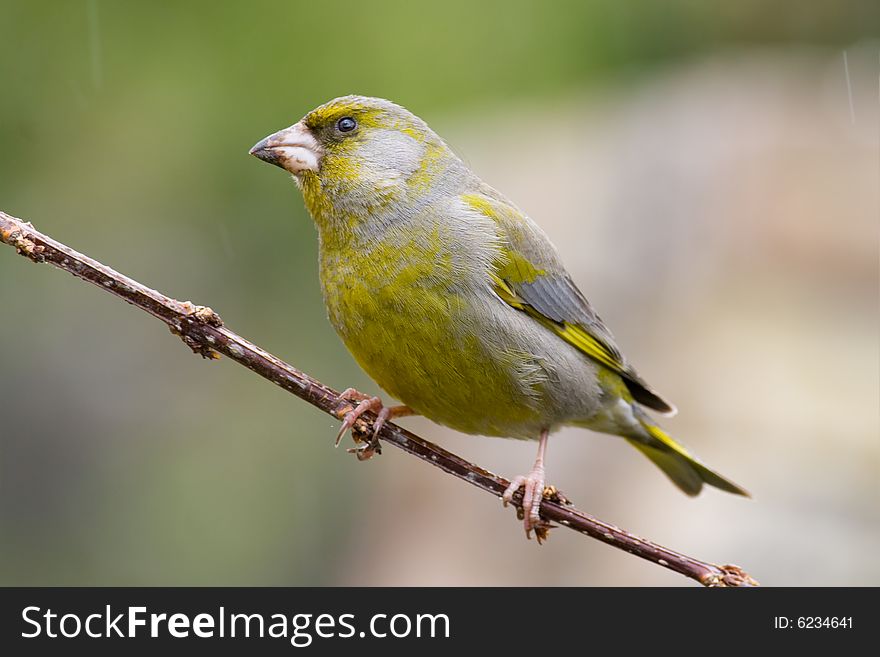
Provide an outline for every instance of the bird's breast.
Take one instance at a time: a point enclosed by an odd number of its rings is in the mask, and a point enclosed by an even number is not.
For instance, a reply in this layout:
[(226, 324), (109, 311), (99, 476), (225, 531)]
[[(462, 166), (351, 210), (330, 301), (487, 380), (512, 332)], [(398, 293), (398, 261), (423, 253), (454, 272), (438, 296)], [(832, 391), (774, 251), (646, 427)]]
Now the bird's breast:
[[(524, 390), (515, 365), (509, 356), (487, 348), (485, 310), (489, 292), (478, 259), (463, 259), (441, 228), (410, 234), (396, 234), (356, 249), (322, 248), (320, 262), (322, 287), (330, 321), (359, 364), (386, 391), (429, 418), (465, 432), (504, 435), (517, 434), (509, 425), (533, 417), (531, 389)], [(504, 409), (502, 415), (493, 416), (493, 409)]]

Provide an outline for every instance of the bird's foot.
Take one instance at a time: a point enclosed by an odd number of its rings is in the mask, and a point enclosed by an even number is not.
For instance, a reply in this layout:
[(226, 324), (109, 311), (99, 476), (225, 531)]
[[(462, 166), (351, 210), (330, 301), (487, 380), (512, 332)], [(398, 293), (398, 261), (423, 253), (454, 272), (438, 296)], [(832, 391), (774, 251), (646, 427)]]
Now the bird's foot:
[[(348, 388), (339, 395), (339, 405), (336, 415), (342, 419), (342, 424), (335, 440), (335, 445), (338, 446), (342, 438), (347, 431), (351, 430), (356, 447), (348, 450), (349, 453), (355, 453), (359, 460), (367, 460), (376, 454), (381, 454), (381, 449), (377, 437), (378, 430), (381, 426), (378, 421), (374, 424), (374, 430), (370, 439), (364, 439), (364, 431), (358, 431), (355, 425), (358, 419), (365, 413), (369, 411), (380, 413), (385, 410), (380, 398), (362, 393), (352, 388)], [(358, 402), (356, 406), (352, 406), (351, 401)]]
[[(350, 453), (354, 453), (359, 460), (368, 460), (376, 454), (381, 454), (381, 446), (378, 439), (378, 434), (386, 422), (390, 419), (415, 414), (410, 408), (404, 405), (389, 407), (385, 407), (379, 397), (370, 396), (349, 387), (339, 395), (339, 402), (340, 406), (336, 413), (343, 421), (335, 442), (336, 447), (345, 433), (350, 430), (356, 446), (347, 450)], [(355, 425), (358, 419), (368, 411), (376, 412), (377, 417), (372, 426), (372, 432), (368, 439), (364, 437), (364, 431), (359, 431)], [(348, 400), (358, 401), (357, 406), (352, 406)]]
[(544, 496), (551, 497), (557, 492), (554, 487), (545, 487), (543, 466), (536, 465), (528, 475), (515, 477), (503, 494), (502, 500), (505, 507), (512, 502), (513, 496), (521, 487), (523, 488), (522, 505), (518, 512), (521, 516), (527, 538), (531, 540), (531, 531), (534, 530), (538, 543), (542, 544), (547, 538), (552, 525), (540, 517), (540, 505)]

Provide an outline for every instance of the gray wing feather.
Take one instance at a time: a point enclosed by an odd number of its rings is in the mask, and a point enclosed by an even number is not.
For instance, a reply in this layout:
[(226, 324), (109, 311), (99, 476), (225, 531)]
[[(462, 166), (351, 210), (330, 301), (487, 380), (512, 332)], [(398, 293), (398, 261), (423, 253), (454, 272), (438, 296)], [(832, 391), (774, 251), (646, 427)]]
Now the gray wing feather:
[(588, 332), (593, 338), (602, 343), (621, 365), (621, 375), (627, 387), (637, 402), (662, 413), (675, 414), (675, 407), (666, 401), (648, 385), (628, 363), (614, 341), (612, 334), (574, 283), (561, 262), (555, 248), (545, 234), (528, 216), (517, 209), (502, 195), (487, 185), (481, 184), (480, 192), (497, 203), (496, 217), (505, 232), (505, 236), (513, 248), (544, 273), (530, 282), (507, 283), (518, 297), (542, 315), (559, 323), (565, 322), (579, 326)]
[(567, 273), (560, 276), (544, 275), (529, 283), (520, 283), (513, 286), (521, 298), (543, 315), (559, 323), (566, 322), (584, 327), (614, 355), (622, 364), (626, 361), (616, 345), (612, 334), (571, 279)]
[(621, 376), (634, 399), (644, 405), (660, 412), (671, 414), (676, 409), (651, 388), (627, 362), (615, 343), (610, 332), (568, 275), (564, 273), (560, 276), (545, 275), (540, 276), (530, 283), (519, 283), (511, 286), (517, 296), (544, 316), (558, 323), (566, 322), (586, 329), (596, 340), (600, 341), (622, 366)]

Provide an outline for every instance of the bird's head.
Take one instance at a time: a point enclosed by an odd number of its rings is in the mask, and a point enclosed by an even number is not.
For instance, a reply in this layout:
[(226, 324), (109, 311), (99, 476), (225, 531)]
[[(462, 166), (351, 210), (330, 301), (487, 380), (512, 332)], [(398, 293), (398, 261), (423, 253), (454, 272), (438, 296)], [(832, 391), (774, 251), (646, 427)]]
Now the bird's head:
[(333, 100), (311, 111), (298, 122), (263, 139), (252, 148), (250, 153), (291, 173), (303, 190), (307, 205), (315, 218), (320, 221), (319, 214), (345, 214), (348, 220), (406, 204), (444, 185), (444, 180), (465, 168), (442, 140), (420, 119), (407, 110), (387, 100), (360, 96), (345, 96)]

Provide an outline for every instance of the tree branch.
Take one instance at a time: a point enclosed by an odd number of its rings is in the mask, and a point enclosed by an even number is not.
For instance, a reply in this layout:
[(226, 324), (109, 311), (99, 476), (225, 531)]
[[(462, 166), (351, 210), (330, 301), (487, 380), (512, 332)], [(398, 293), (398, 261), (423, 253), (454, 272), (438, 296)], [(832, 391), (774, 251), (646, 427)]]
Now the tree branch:
[[(35, 230), (33, 226), (0, 211), (0, 240), (35, 262), (47, 262), (97, 286), (160, 319), (194, 351), (206, 358), (217, 358), (222, 354), (338, 419), (347, 404), (340, 404), (339, 393), (277, 358), (228, 329), (211, 309), (167, 297), (62, 244)], [(553, 499), (543, 498), (541, 505), (542, 517), (691, 578), (706, 586), (757, 586), (757, 582), (737, 566), (706, 563), (655, 544), (580, 512), (559, 495)], [(497, 497), (508, 487), (508, 481), (391, 423), (386, 423), (379, 433), (380, 439)], [(356, 437), (369, 435), (375, 414), (366, 414), (356, 425)], [(521, 492), (514, 496), (514, 502), (521, 514)]]

